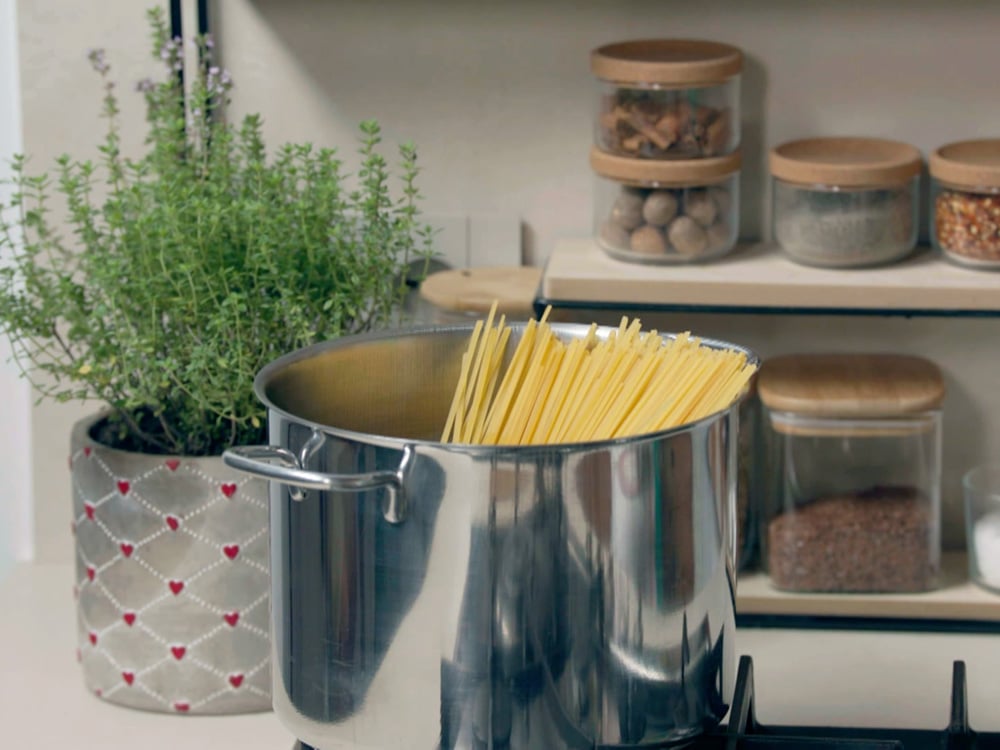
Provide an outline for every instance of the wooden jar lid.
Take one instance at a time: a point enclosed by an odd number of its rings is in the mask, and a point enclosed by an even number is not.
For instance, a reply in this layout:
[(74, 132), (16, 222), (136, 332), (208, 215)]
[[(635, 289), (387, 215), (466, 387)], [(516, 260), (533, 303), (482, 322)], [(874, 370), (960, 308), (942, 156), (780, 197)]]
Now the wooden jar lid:
[(431, 274), (420, 285), (420, 295), (432, 304), (444, 310), (467, 313), (488, 313), (494, 301), (498, 302), (498, 312), (511, 317), (532, 317), (535, 295), (541, 279), (542, 269), (533, 267), (521, 266), (508, 266), (445, 270)]
[(772, 176), (790, 182), (806, 186), (820, 185), (867, 188), (902, 184), (920, 173), (922, 162), (920, 152), (913, 146), (900, 142), (874, 138), (838, 137), (821, 137), (788, 142), (771, 149), (769, 163)]
[(721, 83), (742, 72), (743, 54), (738, 48), (719, 42), (685, 39), (645, 39), (613, 43), (597, 48), (591, 54), (591, 71), (599, 78), (610, 82), (623, 83), (656, 84), (666, 86), (712, 85)]
[(1000, 139), (985, 139), (956, 142), (942, 146), (932, 153), (929, 160), (929, 170), (931, 175), (941, 181), (955, 186), (973, 189), (980, 188), (1000, 188)]
[(625, 183), (637, 185), (657, 185), (677, 187), (694, 187), (715, 184), (737, 173), (741, 167), (741, 155), (739, 151), (721, 156), (684, 160), (636, 159), (612, 155), (592, 145), (590, 153), (590, 166), (596, 174)]
[(946, 389), (941, 372), (935, 364), (923, 358), (913, 356), (884, 354), (805, 354), (781, 356), (765, 361), (758, 374), (758, 390), (762, 402), (771, 410), (805, 416), (844, 418), (888, 418), (920, 414), (940, 408)]

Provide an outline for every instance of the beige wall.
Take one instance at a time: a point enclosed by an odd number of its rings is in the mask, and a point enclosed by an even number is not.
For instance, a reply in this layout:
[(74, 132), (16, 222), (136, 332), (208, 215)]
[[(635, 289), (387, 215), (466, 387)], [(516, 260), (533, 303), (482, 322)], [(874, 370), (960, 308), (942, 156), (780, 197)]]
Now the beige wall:
[[(587, 52), (601, 42), (632, 36), (676, 35), (716, 37), (742, 46), (749, 56), (744, 95), (744, 235), (759, 236), (766, 195), (760, 169), (766, 146), (787, 138), (822, 133), (858, 133), (901, 137), (926, 150), (946, 140), (990, 134), (1000, 122), (1000, 102), (994, 77), (1000, 65), (1000, 5), (987, 1), (882, 0), (877, 3), (793, 0), (616, 1), (568, 0), (485, 2), (258, 0), (217, 0), (215, 19), (225, 60), (236, 79), (235, 107), (264, 114), (268, 134), (276, 140), (309, 140), (350, 150), (359, 119), (378, 117), (390, 138), (415, 139), (420, 151), (427, 210), (444, 213), (514, 213), (524, 218), (527, 260), (542, 263), (556, 237), (589, 232), (592, 185), (587, 165), (593, 90)], [(99, 138), (97, 83), (82, 59), (87, 46), (106, 46), (125, 87), (147, 70), (143, 3), (112, 0), (95, 5), (67, 0), (21, 0), (20, 17), (25, 146), (42, 165), (62, 151), (86, 152)], [(68, 425), (88, 407), (37, 407), (32, 415), (39, 558), (68, 560), (68, 478), (64, 470)], [(961, 344), (975, 346), (994, 326), (951, 323), (925, 330), (918, 320), (910, 327), (876, 327), (864, 347), (891, 346), (906, 330), (928, 345), (927, 354), (949, 358), (949, 370), (962, 371)], [(974, 414), (979, 396), (995, 386), (979, 358), (972, 368), (953, 377)], [(972, 448), (975, 432), (950, 450), (956, 462), (979, 453)], [(953, 500), (949, 507), (949, 542), (961, 540), (960, 516)], [(780, 337), (783, 322), (769, 320), (770, 335)], [(808, 323), (787, 321), (798, 338)], [(833, 330), (839, 319), (830, 319), (822, 330)], [(126, 131), (134, 144), (140, 130)]]

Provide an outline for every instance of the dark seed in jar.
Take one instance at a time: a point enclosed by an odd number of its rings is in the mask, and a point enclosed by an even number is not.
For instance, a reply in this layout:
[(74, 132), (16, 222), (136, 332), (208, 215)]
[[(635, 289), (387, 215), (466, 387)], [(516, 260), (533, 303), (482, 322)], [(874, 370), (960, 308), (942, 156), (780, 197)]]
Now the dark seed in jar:
[(969, 193), (944, 189), (935, 200), (935, 233), (938, 244), (946, 251), (974, 260), (1000, 263), (1000, 195)]
[(772, 519), (768, 526), (767, 552), (768, 572), (772, 582), (779, 589), (806, 592), (915, 592), (930, 589), (938, 568), (937, 555), (932, 546), (935, 522), (928, 499), (913, 487), (875, 487), (856, 493), (824, 497), (807, 502)]
[(730, 113), (728, 109), (705, 106), (692, 107), (688, 101), (677, 98), (673, 92), (649, 92), (621, 89), (613, 95), (604, 97), (599, 121), (600, 145), (604, 150), (624, 156), (643, 158), (688, 158), (707, 157), (726, 153), (731, 137)]

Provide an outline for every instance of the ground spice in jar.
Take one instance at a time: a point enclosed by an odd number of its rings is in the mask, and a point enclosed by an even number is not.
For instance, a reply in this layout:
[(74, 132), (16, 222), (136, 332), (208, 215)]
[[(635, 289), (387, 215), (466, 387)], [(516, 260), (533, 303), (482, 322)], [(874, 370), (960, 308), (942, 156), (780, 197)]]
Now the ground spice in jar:
[[(783, 249), (798, 261), (817, 265), (850, 267), (879, 264), (897, 259), (912, 249), (914, 238), (914, 217), (912, 195), (909, 189), (865, 191), (851, 193), (818, 191), (783, 185), (777, 192), (777, 200), (782, 204), (775, 212), (775, 237)], [(781, 193), (786, 191), (790, 194), (783, 199)]]
[(768, 572), (772, 582), (779, 589), (802, 592), (899, 593), (925, 591), (932, 587), (939, 565), (936, 556), (932, 556), (935, 522), (928, 499), (912, 487), (875, 487), (859, 492), (815, 499), (776, 516), (768, 525), (767, 554)]
[(1000, 263), (1000, 194), (981, 194), (951, 190), (942, 190), (935, 200), (934, 215), (935, 238), (939, 246), (946, 251), (970, 260)]

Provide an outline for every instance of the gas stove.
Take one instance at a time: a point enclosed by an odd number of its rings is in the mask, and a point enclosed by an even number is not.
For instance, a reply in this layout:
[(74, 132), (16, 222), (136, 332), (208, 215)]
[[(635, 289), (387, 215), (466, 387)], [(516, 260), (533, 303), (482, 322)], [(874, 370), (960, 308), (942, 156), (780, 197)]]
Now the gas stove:
[[(940, 730), (920, 730), (901, 728), (863, 728), (766, 725), (756, 720), (752, 659), (748, 656), (741, 656), (733, 700), (728, 723), (715, 728), (684, 744), (685, 750), (787, 750), (793, 748), (811, 748), (825, 750), (1000, 750), (1000, 732), (977, 733), (970, 727), (968, 717), (965, 662), (954, 661), (948, 726)], [(315, 750), (299, 742), (294, 750)], [(614, 748), (600, 746), (597, 750), (622, 750), (618, 745)]]

